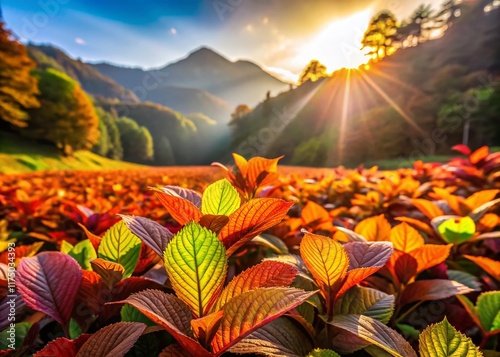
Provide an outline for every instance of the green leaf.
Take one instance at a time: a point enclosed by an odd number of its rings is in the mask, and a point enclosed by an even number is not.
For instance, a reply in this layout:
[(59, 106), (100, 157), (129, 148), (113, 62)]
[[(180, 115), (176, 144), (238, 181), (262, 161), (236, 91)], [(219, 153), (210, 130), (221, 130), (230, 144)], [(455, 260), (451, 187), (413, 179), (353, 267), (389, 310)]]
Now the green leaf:
[(82, 331), (81, 332), (81, 328), (78, 323), (73, 317), (70, 321), (69, 325), (69, 329), (70, 339), (74, 339), (81, 335)]
[[(32, 325), (32, 323), (26, 322), (15, 323), (14, 327), (8, 327), (0, 332), (0, 350), (6, 350), (10, 348), (9, 346), (13, 343), (16, 349), (21, 347), (24, 340)], [(9, 339), (14, 335), (14, 341)]]
[(307, 357), (340, 357), (340, 355), (333, 351), (325, 349), (314, 349), (312, 352), (307, 355)]
[(123, 306), (120, 312), (122, 322), (140, 322), (144, 323), (149, 326), (155, 326), (155, 323), (153, 322), (135, 307), (127, 304)]
[(445, 221), (438, 225), (438, 231), (443, 239), (445, 239), (448, 243), (459, 244), (464, 243), (472, 237), (476, 231), (476, 227), (473, 219), (467, 216), (467, 217), (452, 218)]
[(124, 278), (130, 277), (132, 274), (137, 264), (141, 249), (141, 240), (128, 229), (122, 220), (111, 227), (104, 235), (98, 249), (98, 254), (99, 258), (120, 264), (125, 268)]
[(410, 325), (400, 323), (396, 325), (401, 331), (405, 337), (410, 337), (416, 340), (417, 339), (419, 338), (420, 331), (414, 327)]
[(64, 239), (61, 244), (60, 250), (62, 253), (69, 254), (69, 253), (73, 248), (74, 246), (66, 241)]
[(353, 286), (342, 298), (341, 302), (335, 305), (335, 314), (351, 314), (364, 315), (380, 321), (385, 324), (388, 323), (394, 311), (394, 296), (386, 294), (378, 290), (375, 289)]
[(239, 208), (241, 203), (240, 197), (237, 191), (228, 180), (222, 179), (208, 186), (203, 194), (202, 203), (202, 207), (201, 209), (203, 214), (220, 215), (224, 215), (228, 216)]
[(90, 261), (93, 259), (97, 258), (96, 252), (92, 244), (89, 239), (85, 239), (74, 246), (68, 253), (72, 257), (75, 259), (84, 270), (91, 270), (91, 266)]
[(419, 340), (419, 351), (421, 357), (469, 357), (482, 356), (482, 354), (469, 338), (456, 330), (454, 328), (445, 318), (442, 322), (428, 326), (420, 335)]
[(479, 318), (484, 329), (489, 332), (500, 329), (500, 291), (492, 291), (481, 294), (478, 298), (476, 305)]
[(400, 334), (378, 321), (367, 316), (350, 314), (348, 315), (338, 315), (333, 317), (332, 320), (327, 323), (343, 330), (345, 330), (359, 337), (367, 342), (377, 346), (394, 356), (399, 357), (418, 357), (411, 346)]
[(175, 235), (168, 245), (164, 255), (165, 267), (174, 290), (179, 298), (189, 306), (196, 317), (203, 317), (208, 311), (216, 296), (223, 286), (226, 277), (227, 263), (225, 248), (214, 233), (196, 223), (191, 222)]

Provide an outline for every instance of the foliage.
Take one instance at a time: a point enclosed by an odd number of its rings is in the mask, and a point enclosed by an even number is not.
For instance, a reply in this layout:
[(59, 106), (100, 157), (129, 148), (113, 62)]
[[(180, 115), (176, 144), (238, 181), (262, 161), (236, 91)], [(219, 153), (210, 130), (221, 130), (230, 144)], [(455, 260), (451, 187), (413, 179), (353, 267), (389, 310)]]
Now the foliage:
[(35, 66), (33, 62), (27, 55), (25, 47), (16, 40), (12, 38), (12, 33), (4, 28), (4, 23), (0, 21), (0, 120), (18, 127), (26, 127), (28, 122), (29, 117), (26, 110), (31, 108), (35, 108), (39, 106), (36, 96), (38, 94), (36, 78), (29, 75)]
[(366, 31), (363, 36), (362, 42), (363, 48), (369, 48), (371, 49), (369, 54), (374, 58), (378, 60), (390, 54), (394, 51), (393, 44), (397, 34), (397, 21), (394, 15), (388, 11), (383, 11), (374, 17), (371, 21)]
[(98, 128), (99, 119), (96, 114), (94, 107), (91, 101), (76, 82), (64, 74), (52, 69), (35, 72), (39, 85), (41, 108), (29, 110), (31, 118), (29, 127), (24, 131), (27, 135), (38, 138), (42, 138), (54, 144), (65, 153), (70, 153), (74, 150), (89, 149), (97, 142), (99, 133)]
[(317, 60), (311, 60), (307, 66), (305, 68), (299, 78), (299, 84), (303, 84), (304, 82), (309, 81), (315, 82), (319, 79), (327, 76), (327, 70), (326, 66), (322, 64)]
[(146, 127), (140, 126), (132, 119), (125, 117), (120, 117), (115, 121), (120, 133), (121, 145), (123, 147), (124, 157), (125, 160), (135, 162), (146, 162), (152, 160), (154, 156), (153, 141), (152, 137), (149, 131)]
[[(377, 168), (350, 170), (339, 168), (312, 179), (277, 173), (277, 159), (252, 158), (248, 161), (235, 154), (235, 168), (222, 167), (219, 176), (208, 170), (179, 173), (157, 169), (91, 174), (59, 174), (27, 177), (1, 176), (0, 211), (1, 264), (8, 263), (9, 243), (15, 242), (17, 273), (16, 346), (36, 356), (58, 355), (59, 351), (73, 351), (68, 355), (109, 354), (120, 357), (127, 354), (217, 356), (225, 353), (302, 356), (373, 355), (416, 356), (471, 356), (485, 355), (498, 344), (500, 303), (497, 248), (499, 217), (498, 156), (485, 148), (475, 151), (463, 146), (454, 148), (466, 156), (442, 165), (415, 163), (414, 168), (379, 172)], [(4, 322), (0, 334), (5, 335), (9, 328)], [(9, 299), (6, 288), (1, 298)]]
[(117, 118), (112, 114), (105, 111), (101, 107), (96, 107), (96, 112), (99, 118), (99, 125), (100, 137), (98, 142), (91, 150), (101, 155), (116, 160), (121, 160), (123, 157), (123, 149), (120, 136), (120, 132), (117, 125)]

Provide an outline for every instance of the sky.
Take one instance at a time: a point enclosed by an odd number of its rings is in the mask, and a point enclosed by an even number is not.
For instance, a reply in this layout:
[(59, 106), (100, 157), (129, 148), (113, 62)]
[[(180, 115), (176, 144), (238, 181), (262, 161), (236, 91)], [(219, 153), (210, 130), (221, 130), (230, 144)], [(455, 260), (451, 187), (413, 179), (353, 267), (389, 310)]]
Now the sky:
[(423, 3), (437, 7), (443, 0), (254, 0), (18, 0), (0, 0), (3, 16), (7, 25), (23, 42), (50, 43), (64, 50), (73, 57), (92, 62), (106, 62), (131, 67), (153, 68), (159, 67), (184, 57), (198, 47), (205, 46), (212, 48), (231, 60), (245, 59), (256, 63), (275, 75), (288, 80), (294, 80), (311, 59), (318, 59), (326, 65), (329, 71), (344, 67), (356, 67), (367, 59), (360, 50), (360, 41), (371, 17), (382, 9), (390, 9), (399, 20), (409, 17), (414, 9)]

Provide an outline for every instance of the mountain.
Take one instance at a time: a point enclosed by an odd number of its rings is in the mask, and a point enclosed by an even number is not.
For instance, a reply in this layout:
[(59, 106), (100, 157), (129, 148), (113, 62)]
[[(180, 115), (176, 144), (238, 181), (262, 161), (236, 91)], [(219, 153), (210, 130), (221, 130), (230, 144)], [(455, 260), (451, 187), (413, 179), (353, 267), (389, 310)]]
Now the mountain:
[(138, 103), (140, 99), (131, 91), (118, 84), (112, 79), (102, 74), (93, 67), (79, 60), (72, 59), (63, 51), (52, 46), (44, 45), (35, 45), (31, 44), (27, 46), (30, 57), (34, 59), (41, 67), (48, 66), (64, 72), (79, 82), (85, 91), (97, 97), (116, 100), (123, 102)]
[[(276, 78), (252, 62), (246, 61), (237, 61), (233, 62), (205, 46), (192, 52), (185, 58), (157, 69), (146, 71), (136, 68), (126, 68), (103, 63), (92, 65), (102, 73), (112, 78), (117, 82), (130, 89), (139, 86), (144, 86), (144, 80), (157, 84), (158, 88), (169, 86), (176, 86), (201, 89), (225, 100), (233, 107), (242, 103), (254, 106), (263, 100), (268, 90), (274, 95), (287, 88), (287, 84)], [(155, 87), (151, 92), (157, 91)]]
[(498, 83), (500, 76), (500, 8), (489, 12), (484, 11), (487, 0), (464, 2), (461, 16), (454, 21), (441, 38), (422, 43), (417, 46), (399, 50), (394, 54), (370, 65), (370, 69), (344, 70), (335, 71), (332, 76), (313, 83), (307, 82), (297, 88), (266, 100), (235, 124), (233, 140), (230, 151), (235, 151), (247, 157), (258, 155), (269, 157), (285, 156), (283, 163), (312, 166), (353, 165), (368, 161), (399, 158), (403, 164), (428, 156), (449, 153), (452, 146), (461, 143), (466, 129), (472, 149), (485, 145), (496, 146), (500, 144), (500, 127), (498, 117), (500, 94)]

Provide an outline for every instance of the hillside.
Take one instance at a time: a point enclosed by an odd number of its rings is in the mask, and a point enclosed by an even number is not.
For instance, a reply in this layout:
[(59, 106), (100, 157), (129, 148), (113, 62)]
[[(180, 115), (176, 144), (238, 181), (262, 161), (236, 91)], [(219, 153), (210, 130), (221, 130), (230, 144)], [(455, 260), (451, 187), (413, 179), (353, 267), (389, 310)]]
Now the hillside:
[(72, 157), (63, 157), (54, 146), (42, 143), (38, 141), (28, 139), (4, 132), (0, 132), (0, 174), (15, 174), (35, 171), (58, 170), (96, 170), (119, 169), (131, 169), (145, 167), (145, 166), (119, 161), (108, 159), (88, 151), (76, 151)]
[[(473, 148), (485, 145), (498, 145), (500, 141), (500, 130), (497, 117), (500, 95), (497, 83), (499, 66), (500, 29), (499, 8), (487, 14), (483, 10), (486, 1), (466, 3), (460, 16), (441, 38), (422, 43), (417, 46), (399, 50), (395, 54), (376, 63), (371, 63), (369, 69), (339, 70), (330, 77), (313, 83), (309, 82), (297, 88), (262, 103), (239, 122), (231, 148), (246, 156), (254, 155), (259, 150), (259, 154), (272, 157), (285, 154), (284, 162), (296, 165), (325, 166), (339, 164), (353, 164), (374, 160), (398, 158), (402, 161), (412, 161), (422, 156), (448, 154), (450, 147), (461, 142), (466, 121), (470, 122), (469, 143)], [(286, 123), (277, 130), (273, 129), (272, 121), (277, 119), (282, 111), (287, 113)], [(260, 140), (252, 146), (250, 138), (260, 136)]]
[(122, 102), (138, 103), (140, 99), (130, 90), (125, 88), (118, 84), (110, 78), (102, 74), (91, 66), (79, 60), (72, 59), (63, 51), (52, 46), (44, 45), (37, 46), (32, 44), (27, 47), (30, 57), (36, 61), (40, 67), (55, 67), (56, 70), (62, 70), (71, 77), (79, 82), (85, 91), (95, 96), (114, 100), (118, 100)]
[(246, 61), (240, 61), (232, 62), (209, 48), (203, 47), (192, 52), (185, 58), (155, 70), (145, 71), (135, 68), (126, 68), (103, 63), (92, 65), (102, 73), (112, 78), (117, 82), (129, 89), (142, 84), (144, 79), (148, 74), (155, 79), (158, 86), (147, 93), (148, 97), (161, 87), (176, 86), (202, 89), (226, 101), (233, 107), (239, 104), (244, 103), (253, 106), (261, 102), (269, 90), (274, 95), (287, 88), (285, 83), (274, 77), (252, 62)]

